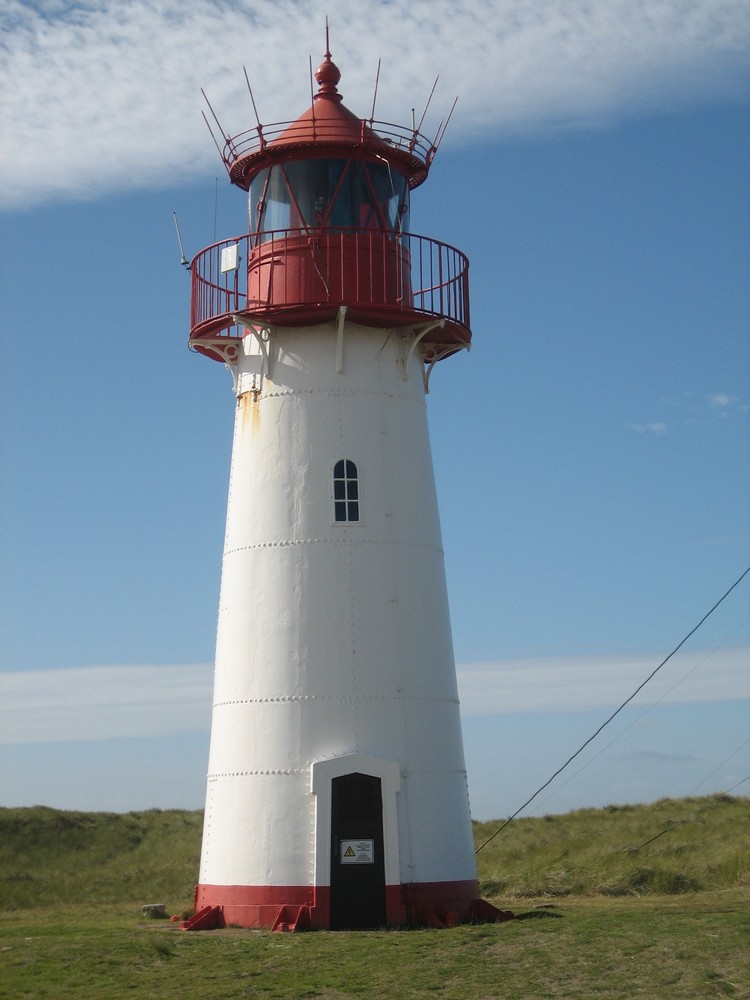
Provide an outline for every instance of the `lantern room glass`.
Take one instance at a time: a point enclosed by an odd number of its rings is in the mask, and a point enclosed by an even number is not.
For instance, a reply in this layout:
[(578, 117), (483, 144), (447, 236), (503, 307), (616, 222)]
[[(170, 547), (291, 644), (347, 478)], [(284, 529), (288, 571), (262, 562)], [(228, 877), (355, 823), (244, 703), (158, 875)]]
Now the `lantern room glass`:
[(249, 229), (263, 241), (274, 231), (293, 229), (307, 230), (324, 228), (346, 230), (372, 229), (394, 233), (408, 233), (409, 215), (409, 189), (407, 177), (385, 162), (372, 163), (356, 159), (322, 158), (293, 161), (263, 169), (252, 179), (249, 192)]

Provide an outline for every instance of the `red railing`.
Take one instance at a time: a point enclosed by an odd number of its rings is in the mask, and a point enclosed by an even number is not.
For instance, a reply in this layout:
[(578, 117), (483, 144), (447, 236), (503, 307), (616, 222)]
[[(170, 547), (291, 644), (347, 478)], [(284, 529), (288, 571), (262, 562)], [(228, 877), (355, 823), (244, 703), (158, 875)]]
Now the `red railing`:
[[(317, 119), (274, 123), (252, 128), (227, 139), (221, 154), (227, 170), (231, 173), (233, 166), (245, 157), (263, 152), (266, 148), (283, 136), (286, 144), (293, 144), (297, 138), (307, 144), (311, 140), (322, 143), (340, 141), (341, 127), (339, 120)], [(359, 140), (363, 145), (375, 139), (386, 143), (397, 152), (412, 158), (428, 169), (436, 151), (436, 145), (415, 129), (392, 123), (373, 120), (360, 120), (360, 133)]]
[(243, 313), (281, 323), (286, 315), (297, 322), (342, 305), (379, 325), (406, 323), (421, 319), (444, 319), (451, 330), (449, 341), (469, 342), (468, 258), (452, 246), (414, 234), (397, 235), (379, 230), (324, 230), (283, 230), (243, 236), (217, 243), (200, 252), (192, 261), (191, 339), (220, 336), (234, 336), (232, 315)]

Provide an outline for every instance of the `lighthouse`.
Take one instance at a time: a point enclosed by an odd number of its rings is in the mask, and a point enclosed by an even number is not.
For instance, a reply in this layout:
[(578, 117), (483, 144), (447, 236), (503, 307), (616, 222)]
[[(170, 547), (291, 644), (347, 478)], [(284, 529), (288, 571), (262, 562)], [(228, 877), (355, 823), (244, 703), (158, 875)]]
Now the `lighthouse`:
[(310, 108), (294, 121), (256, 127), (226, 140), (221, 153), (232, 184), (248, 193), (248, 231), (200, 251), (191, 263), (191, 348), (227, 366), (233, 378), (236, 408), (217, 634), (212, 722), (200, 871), (192, 925), (339, 929), (428, 924), (436, 927), (488, 913), (479, 897), (440, 530), (425, 403), (432, 367), (470, 344), (468, 262), (460, 250), (410, 231), (410, 192), (425, 181), (437, 146), (416, 129), (359, 118), (344, 106), (338, 87), (341, 75), (327, 48)]

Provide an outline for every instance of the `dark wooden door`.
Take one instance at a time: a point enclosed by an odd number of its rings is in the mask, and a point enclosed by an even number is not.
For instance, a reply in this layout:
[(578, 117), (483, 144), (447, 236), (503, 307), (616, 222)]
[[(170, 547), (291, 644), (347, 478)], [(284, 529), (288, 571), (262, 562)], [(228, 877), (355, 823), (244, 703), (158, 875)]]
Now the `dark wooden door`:
[(384, 926), (386, 921), (384, 855), (381, 782), (379, 778), (355, 772), (332, 780), (331, 929), (369, 929)]

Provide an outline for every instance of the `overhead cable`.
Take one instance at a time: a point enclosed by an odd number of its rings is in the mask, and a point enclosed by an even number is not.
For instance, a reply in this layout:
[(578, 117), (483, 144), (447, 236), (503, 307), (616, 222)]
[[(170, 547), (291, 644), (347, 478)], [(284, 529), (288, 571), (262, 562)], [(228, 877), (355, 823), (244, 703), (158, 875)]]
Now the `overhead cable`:
[(750, 565), (713, 606), (633, 692), (566, 761), (563, 765), (556, 770), (547, 781), (486, 840), (476, 850), (476, 855), (485, 847), (504, 829), (568, 766), (638, 694), (695, 633), (750, 572)]

